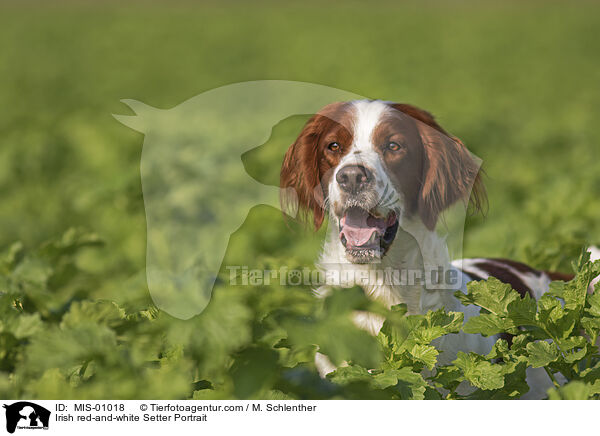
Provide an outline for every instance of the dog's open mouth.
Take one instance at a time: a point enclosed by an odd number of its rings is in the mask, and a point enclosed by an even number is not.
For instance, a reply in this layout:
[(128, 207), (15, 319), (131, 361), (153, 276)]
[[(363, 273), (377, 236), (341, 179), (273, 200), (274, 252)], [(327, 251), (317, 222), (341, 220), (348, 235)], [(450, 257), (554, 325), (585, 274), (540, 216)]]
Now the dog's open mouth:
[(398, 221), (396, 213), (390, 211), (387, 215), (382, 216), (372, 211), (368, 211), (358, 207), (352, 207), (346, 210), (340, 221), (339, 231), (340, 241), (354, 261), (360, 262), (362, 260), (367, 261), (371, 258), (376, 257), (382, 257), (390, 246), (396, 235), (398, 228)]

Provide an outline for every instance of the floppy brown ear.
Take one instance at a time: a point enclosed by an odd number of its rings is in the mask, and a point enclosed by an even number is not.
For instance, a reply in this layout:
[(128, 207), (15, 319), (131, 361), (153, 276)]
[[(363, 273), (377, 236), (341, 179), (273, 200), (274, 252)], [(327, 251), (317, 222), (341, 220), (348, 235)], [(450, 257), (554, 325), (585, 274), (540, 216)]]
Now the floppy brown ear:
[[(308, 221), (308, 216), (312, 214), (315, 230), (319, 229), (324, 220), (323, 197), (318, 164), (318, 149), (319, 132), (316, 126), (318, 116), (314, 116), (307, 123), (297, 139), (290, 147), (285, 155), (280, 174), (280, 201), (284, 212), (297, 210), (304, 219)], [(291, 194), (289, 188), (293, 188)], [(293, 195), (294, 189), (296, 195)]]
[(440, 214), (458, 200), (469, 201), (474, 213), (482, 211), (486, 204), (486, 197), (485, 188), (481, 179), (479, 165), (464, 145), (458, 138), (450, 136), (436, 121), (430, 113), (412, 105), (406, 104), (392, 103), (390, 106), (410, 116), (416, 123), (424, 148), (424, 158), (421, 187), (418, 200), (418, 212), (428, 229), (433, 230), (437, 223)]
[(442, 128), (431, 118), (434, 126), (419, 120), (416, 121), (425, 151), (425, 157), (423, 167), (422, 185), (418, 201), (418, 210), (421, 218), (429, 230), (433, 230), (441, 213), (459, 200), (470, 201), (471, 205), (475, 211), (480, 211), (485, 203), (485, 189), (479, 173), (480, 166), (464, 145), (458, 138), (448, 136)]

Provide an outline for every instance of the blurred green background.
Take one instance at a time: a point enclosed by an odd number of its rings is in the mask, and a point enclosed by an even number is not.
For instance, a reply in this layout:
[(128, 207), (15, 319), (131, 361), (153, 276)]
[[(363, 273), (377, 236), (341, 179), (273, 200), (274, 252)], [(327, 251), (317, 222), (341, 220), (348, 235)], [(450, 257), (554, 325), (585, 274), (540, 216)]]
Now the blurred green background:
[[(483, 159), (489, 198), (488, 216), (468, 219), (465, 256), (509, 256), (543, 267), (569, 270), (573, 255), (585, 244), (600, 241), (600, 86), (600, 6), (591, 2), (394, 2), (206, 2), (97, 3), (28, 1), (0, 3), (0, 246), (5, 250), (20, 240), (26, 252), (74, 227), (88, 229), (105, 243), (98, 249), (82, 251), (73, 257), (73, 267), (88, 277), (43, 319), (70, 308), (75, 300), (111, 299), (129, 311), (140, 311), (152, 304), (145, 285), (145, 220), (139, 168), (143, 136), (117, 122), (111, 114), (131, 114), (119, 99), (132, 98), (160, 108), (170, 108), (202, 92), (224, 85), (247, 80), (280, 79), (311, 82), (344, 89), (369, 97), (411, 103), (431, 111), (445, 127)], [(319, 238), (287, 229), (278, 210), (257, 206), (232, 240), (227, 255), (229, 259), (254, 258), (256, 262), (307, 263), (316, 256)], [(5, 363), (2, 386), (6, 394), (109, 396), (135, 397), (155, 395), (185, 397), (186, 388), (176, 392), (148, 391), (131, 381), (131, 389), (118, 392), (96, 388), (86, 391), (36, 390), (13, 376), (14, 364)], [(40, 378), (54, 367), (47, 363), (33, 372)], [(257, 162), (258, 167), (277, 168), (279, 162)], [(27, 343), (15, 361), (28, 358)], [(247, 330), (237, 339), (250, 341)]]

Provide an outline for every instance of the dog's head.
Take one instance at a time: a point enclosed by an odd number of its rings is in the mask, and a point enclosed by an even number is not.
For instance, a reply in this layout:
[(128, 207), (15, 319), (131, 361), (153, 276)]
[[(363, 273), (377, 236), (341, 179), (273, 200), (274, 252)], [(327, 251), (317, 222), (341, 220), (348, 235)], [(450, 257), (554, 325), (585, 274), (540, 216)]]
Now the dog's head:
[(429, 113), (411, 105), (363, 100), (331, 104), (323, 108), (307, 122), (299, 136), (286, 153), (281, 172), (281, 188), (295, 188), (300, 209), (312, 215), (316, 230), (320, 227), (327, 212), (339, 231), (339, 242), (345, 249), (347, 259), (353, 263), (369, 263), (384, 256), (393, 245), (398, 229), (405, 220), (418, 218), (429, 231), (434, 230), (441, 212), (459, 200), (471, 200), (476, 209), (480, 208), (485, 195), (477, 163), (459, 139), (449, 136)]

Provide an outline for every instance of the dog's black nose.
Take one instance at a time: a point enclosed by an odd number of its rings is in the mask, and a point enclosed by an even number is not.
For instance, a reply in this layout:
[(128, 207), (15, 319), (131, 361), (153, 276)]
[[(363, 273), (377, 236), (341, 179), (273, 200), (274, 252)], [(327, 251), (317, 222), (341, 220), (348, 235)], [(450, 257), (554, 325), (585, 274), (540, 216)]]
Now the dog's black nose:
[(355, 194), (361, 192), (370, 184), (373, 179), (371, 172), (368, 169), (361, 165), (348, 165), (339, 170), (336, 176), (336, 181), (344, 192)]

